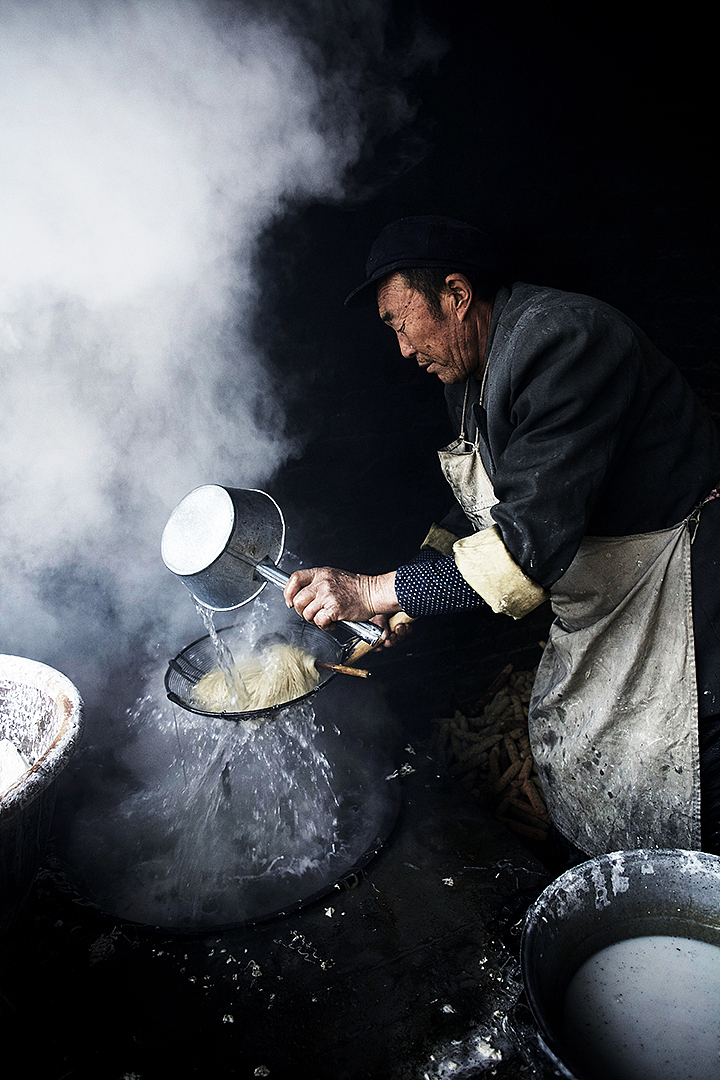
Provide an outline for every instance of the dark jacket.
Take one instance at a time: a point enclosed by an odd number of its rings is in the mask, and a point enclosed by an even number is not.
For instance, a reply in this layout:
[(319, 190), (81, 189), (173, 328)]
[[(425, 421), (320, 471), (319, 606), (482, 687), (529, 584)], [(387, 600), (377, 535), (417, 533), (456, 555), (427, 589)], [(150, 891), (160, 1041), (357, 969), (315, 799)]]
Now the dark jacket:
[[(603, 302), (578, 294), (518, 283), (497, 293), (489, 334), (484, 407), (479, 404), (480, 384), (472, 379), (467, 408), (467, 437), (474, 439), (479, 430), (479, 448), (499, 502), (492, 512), (509, 553), (532, 580), (548, 588), (567, 570), (584, 535), (621, 536), (664, 529), (682, 521), (720, 480), (720, 442), (714, 422), (678, 370), (627, 317)], [(693, 596), (700, 716), (720, 712), (720, 499), (704, 507), (692, 554)], [(452, 424), (460, 432), (465, 384), (445, 387)]]
[[(581, 295), (519, 283), (499, 292), (493, 310), (487, 354), (488, 366), (483, 408), (478, 404), (479, 385), (475, 383), (468, 406), (472, 415), (468, 436), (472, 439), (479, 425), (483, 460), (500, 503), (493, 511), (506, 547), (530, 578), (548, 588), (568, 568), (584, 535), (619, 536), (662, 529), (681, 521), (720, 479), (720, 441), (711, 418), (677, 369), (628, 318), (603, 302)], [(465, 386), (448, 385), (446, 395), (453, 425), (459, 430)]]

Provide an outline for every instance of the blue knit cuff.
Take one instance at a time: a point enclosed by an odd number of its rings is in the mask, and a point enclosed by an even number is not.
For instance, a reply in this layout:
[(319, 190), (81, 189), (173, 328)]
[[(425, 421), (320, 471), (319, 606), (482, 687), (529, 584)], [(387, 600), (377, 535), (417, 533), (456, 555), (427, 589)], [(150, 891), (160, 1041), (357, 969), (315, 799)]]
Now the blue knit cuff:
[(398, 568), (395, 581), (396, 594), (402, 610), (414, 618), (431, 614), (437, 614), (484, 607), (484, 601), (468, 584), (459, 572), (452, 556), (445, 556), (431, 549), (424, 549), (416, 560)]

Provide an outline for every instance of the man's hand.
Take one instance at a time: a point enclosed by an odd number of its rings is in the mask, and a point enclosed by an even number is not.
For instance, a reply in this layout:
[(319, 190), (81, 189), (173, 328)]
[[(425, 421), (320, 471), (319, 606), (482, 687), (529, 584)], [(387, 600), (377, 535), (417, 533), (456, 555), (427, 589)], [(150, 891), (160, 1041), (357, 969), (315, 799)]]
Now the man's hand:
[(328, 567), (297, 570), (292, 574), (284, 590), (284, 596), (288, 607), (293, 607), (305, 619), (325, 629), (341, 620), (364, 621), (380, 615), (388, 616), (400, 610), (394, 588), (395, 572), (376, 576), (359, 575)]

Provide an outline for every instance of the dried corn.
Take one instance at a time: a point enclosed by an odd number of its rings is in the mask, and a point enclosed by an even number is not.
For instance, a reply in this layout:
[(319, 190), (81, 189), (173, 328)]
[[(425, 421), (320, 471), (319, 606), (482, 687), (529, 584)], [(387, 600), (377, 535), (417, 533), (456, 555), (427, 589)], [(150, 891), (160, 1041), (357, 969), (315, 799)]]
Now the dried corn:
[(438, 718), (434, 746), (437, 759), (479, 800), (492, 806), (496, 814), (510, 828), (525, 839), (541, 842), (548, 837), (549, 819), (537, 776), (528, 737), (527, 713), (535, 671), (514, 671), (512, 665), (507, 665), (472, 709), (455, 712), (454, 717)]

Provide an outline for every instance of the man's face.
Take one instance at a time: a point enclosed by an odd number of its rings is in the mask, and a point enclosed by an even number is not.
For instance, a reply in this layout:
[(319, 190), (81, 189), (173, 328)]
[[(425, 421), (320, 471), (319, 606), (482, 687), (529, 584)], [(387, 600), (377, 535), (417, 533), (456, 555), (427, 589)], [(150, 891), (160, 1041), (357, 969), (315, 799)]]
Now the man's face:
[(382, 281), (378, 288), (378, 308), (381, 319), (395, 331), (402, 355), (417, 362), (419, 366), (446, 384), (464, 382), (478, 367), (477, 358), (473, 359), (463, 324), (456, 315), (450, 292), (442, 295), (442, 314), (439, 318), (429, 307), (424, 297), (406, 284), (400, 273), (395, 273)]

